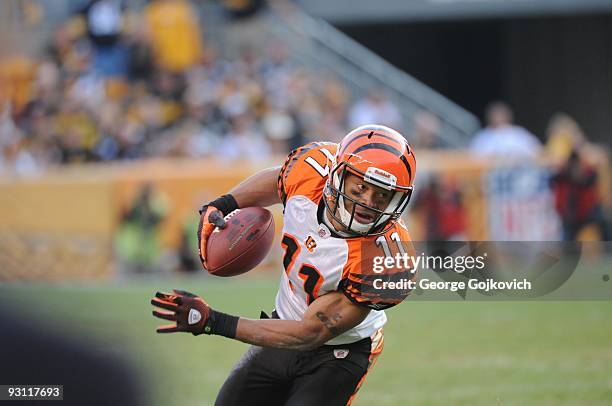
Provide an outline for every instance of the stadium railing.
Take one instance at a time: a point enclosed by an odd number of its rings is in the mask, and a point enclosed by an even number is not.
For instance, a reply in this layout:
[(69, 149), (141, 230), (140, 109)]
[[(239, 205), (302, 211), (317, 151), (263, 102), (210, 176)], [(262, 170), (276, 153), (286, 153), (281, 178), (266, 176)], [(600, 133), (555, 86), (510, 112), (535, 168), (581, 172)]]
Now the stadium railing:
[(276, 3), (271, 1), (271, 13), (266, 17), (271, 21), (266, 26), (284, 40), (292, 43), (292, 48), (300, 50), (302, 62), (330, 70), (346, 81), (352, 89), (355, 96), (362, 95), (374, 87), (386, 90), (399, 107), (404, 120), (409, 129), (415, 114), (420, 110), (427, 110), (437, 115), (443, 123), (440, 135), (443, 144), (450, 147), (465, 147), (473, 135), (480, 127), (478, 119), (471, 113), (459, 106), (410, 75), (394, 66), (364, 46), (360, 44), (325, 21), (310, 16), (297, 6), (287, 2)]

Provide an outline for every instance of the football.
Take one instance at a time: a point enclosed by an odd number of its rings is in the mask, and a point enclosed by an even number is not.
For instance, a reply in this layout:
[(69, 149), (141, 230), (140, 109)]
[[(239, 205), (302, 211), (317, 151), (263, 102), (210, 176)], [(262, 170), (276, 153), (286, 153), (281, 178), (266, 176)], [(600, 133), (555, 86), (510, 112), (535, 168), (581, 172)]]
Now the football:
[(273, 216), (268, 210), (258, 207), (250, 207), (236, 210), (226, 216), (227, 227), (223, 229), (215, 228), (207, 243), (207, 258), (208, 272), (214, 275), (224, 277), (234, 276), (248, 272), (260, 263), (269, 252), (273, 242), (275, 229)]

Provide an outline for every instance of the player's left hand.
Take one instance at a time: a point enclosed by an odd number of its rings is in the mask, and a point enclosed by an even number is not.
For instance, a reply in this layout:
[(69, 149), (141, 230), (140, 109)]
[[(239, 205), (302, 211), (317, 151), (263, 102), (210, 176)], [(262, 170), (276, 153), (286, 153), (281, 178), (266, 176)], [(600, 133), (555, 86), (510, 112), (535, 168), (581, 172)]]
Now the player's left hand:
[(211, 309), (209, 305), (200, 297), (192, 293), (180, 290), (173, 290), (173, 294), (157, 292), (155, 296), (151, 301), (151, 304), (162, 309), (169, 310), (169, 312), (163, 311), (153, 310), (152, 314), (159, 318), (176, 322), (175, 324), (160, 326), (156, 331), (159, 333), (190, 332), (194, 335), (203, 334), (210, 315)]

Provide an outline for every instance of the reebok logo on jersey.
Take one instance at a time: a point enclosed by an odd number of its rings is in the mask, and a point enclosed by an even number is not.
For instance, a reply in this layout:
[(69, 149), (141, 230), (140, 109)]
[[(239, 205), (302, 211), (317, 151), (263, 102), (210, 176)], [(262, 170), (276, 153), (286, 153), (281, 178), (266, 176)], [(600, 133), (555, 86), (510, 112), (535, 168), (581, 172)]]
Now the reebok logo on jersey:
[(347, 349), (334, 349), (334, 351), (333, 352), (336, 359), (343, 359), (347, 357), (349, 353), (349, 350)]
[(317, 245), (317, 244), (313, 237), (309, 235), (305, 242), (305, 245), (309, 252), (313, 252)]
[(191, 308), (189, 312), (188, 319), (188, 324), (191, 325), (196, 324), (200, 321), (202, 317), (200, 312), (197, 310), (193, 308)]

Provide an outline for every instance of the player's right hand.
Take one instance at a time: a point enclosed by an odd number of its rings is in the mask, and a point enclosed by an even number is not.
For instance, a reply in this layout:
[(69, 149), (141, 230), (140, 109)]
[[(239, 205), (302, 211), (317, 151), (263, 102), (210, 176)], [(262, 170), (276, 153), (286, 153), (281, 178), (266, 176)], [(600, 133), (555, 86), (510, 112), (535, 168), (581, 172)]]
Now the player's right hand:
[(217, 208), (209, 204), (202, 207), (199, 212), (201, 214), (198, 231), (199, 255), (204, 269), (208, 269), (206, 261), (207, 257), (207, 253), (206, 251), (208, 238), (216, 227), (224, 229), (227, 225), (224, 219), (224, 214)]
[(157, 292), (155, 296), (151, 301), (151, 304), (162, 309), (168, 310), (170, 312), (155, 310), (151, 313), (158, 318), (175, 322), (174, 324), (166, 325), (158, 327), (157, 333), (191, 332), (194, 336), (207, 333), (206, 328), (210, 316), (211, 308), (201, 297), (189, 292), (180, 290), (173, 290), (172, 294)]

